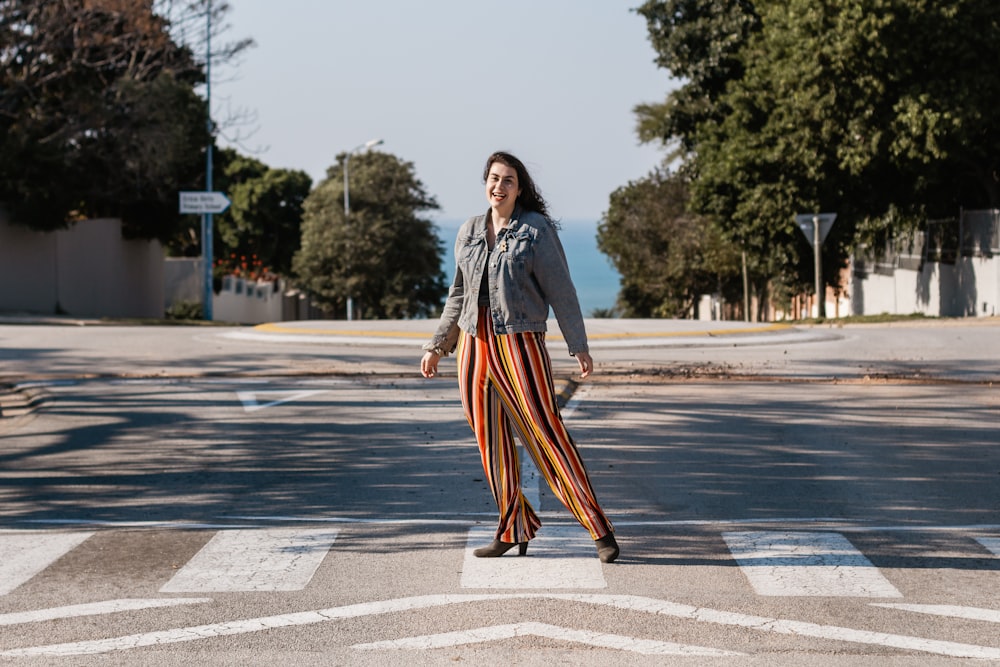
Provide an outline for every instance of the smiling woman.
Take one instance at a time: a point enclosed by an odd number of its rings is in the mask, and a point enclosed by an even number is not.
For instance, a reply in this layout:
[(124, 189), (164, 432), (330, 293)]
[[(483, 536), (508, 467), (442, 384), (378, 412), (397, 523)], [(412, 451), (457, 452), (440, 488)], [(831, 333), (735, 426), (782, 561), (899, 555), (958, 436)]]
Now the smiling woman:
[(594, 539), (601, 562), (613, 562), (620, 554), (611, 523), (598, 503), (581, 456), (560, 415), (545, 338), (550, 307), (555, 314), (570, 354), (576, 358), (583, 379), (594, 370), (583, 319), (555, 223), (548, 217), (547, 206), (522, 161), (507, 152), (494, 152), (488, 159), (483, 173), (490, 210), (469, 220), (460, 228), (455, 245), (457, 268), (438, 327), (421, 361), (421, 373), (428, 378), (436, 377), (440, 358), (457, 350), (460, 392), (466, 417), (476, 437), (482, 462), (500, 516), (493, 543), (473, 551), (477, 558), (499, 557), (515, 546), (522, 557), (542, 522), (521, 489), (519, 461), (514, 439), (515, 430), (555, 495)]

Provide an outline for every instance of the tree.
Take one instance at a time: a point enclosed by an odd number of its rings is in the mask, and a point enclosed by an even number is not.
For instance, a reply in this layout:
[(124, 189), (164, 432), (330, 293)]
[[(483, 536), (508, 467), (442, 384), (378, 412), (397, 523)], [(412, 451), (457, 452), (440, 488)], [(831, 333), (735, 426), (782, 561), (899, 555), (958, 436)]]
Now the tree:
[[(6, 0), (0, 3), (0, 196), (16, 221), (41, 230), (63, 227), (79, 218), (105, 216), (122, 217), (127, 235), (165, 238), (178, 223), (177, 191), (200, 187), (205, 147), (210, 139), (205, 103), (194, 90), (204, 79), (202, 68), (188, 47), (173, 40), (170, 21), (155, 11), (153, 0)], [(188, 3), (185, 12), (198, 12), (203, 3)]]
[(442, 270), (443, 248), (430, 221), (418, 217), (418, 212), (437, 209), (438, 205), (416, 177), (413, 165), (384, 152), (367, 152), (349, 157), (350, 214), (345, 216), (343, 183), (346, 154), (338, 155), (338, 164), (328, 169), (326, 179), (319, 183), (304, 203), (301, 247), (292, 264), (300, 285), (329, 312), (344, 312), (349, 298), (353, 299), (358, 313), (365, 318), (393, 318), (429, 316), (438, 311), (448, 288)]
[(739, 254), (710, 219), (690, 213), (688, 184), (683, 176), (658, 169), (645, 178), (622, 187), (611, 195), (609, 208), (598, 228), (598, 246), (612, 261), (623, 280), (619, 307), (625, 317), (686, 317), (691, 315), (698, 296), (705, 293), (723, 292), (728, 295), (739, 294)]
[[(837, 285), (837, 274), (851, 248), (860, 240), (859, 233), (893, 235), (928, 214), (952, 212), (958, 207), (996, 206), (1000, 200), (1000, 123), (992, 110), (1000, 106), (1000, 86), (991, 69), (1000, 59), (1000, 31), (995, 4), (987, 0), (957, 0), (947, 3), (900, 0), (761, 0), (752, 4), (759, 23), (748, 32), (731, 32), (736, 49), (728, 52), (740, 65), (711, 66), (726, 83), (720, 95), (702, 97), (707, 106), (689, 124), (671, 99), (654, 109), (667, 121), (660, 124), (661, 141), (682, 140), (689, 149), (683, 168), (692, 175), (693, 207), (720, 223), (733, 240), (748, 250), (752, 278), (758, 286), (770, 283), (803, 290), (813, 281), (808, 245), (793, 224), (794, 213), (835, 210), (839, 218), (824, 248), (825, 283)], [(718, 41), (718, 25), (693, 9), (682, 24), (709, 42)], [(643, 7), (660, 13), (683, 2), (651, 2)], [(674, 64), (667, 51), (660, 63), (683, 74), (683, 56)], [(653, 46), (660, 43), (651, 23)]]
[(759, 19), (750, 0), (648, 0), (634, 10), (646, 19), (649, 38), (657, 56), (654, 62), (684, 82), (668, 95), (666, 102), (658, 104), (640, 104), (635, 109), (638, 119), (638, 133), (642, 141), (662, 141), (666, 146), (678, 141), (681, 156), (694, 151), (697, 128), (706, 121), (723, 117), (726, 110), (718, 103), (728, 83), (742, 77), (744, 69), (741, 51), (749, 36), (759, 28)]
[(254, 264), (264, 273), (290, 276), (293, 256), (299, 250), (304, 202), (311, 189), (311, 178), (303, 171), (271, 168), (259, 160), (241, 155), (233, 149), (224, 149), (217, 152), (217, 161), (220, 167), (215, 185), (227, 193), (233, 203), (226, 212), (215, 219), (216, 241), (213, 245), (221, 267), (229, 272), (244, 270), (247, 263)]

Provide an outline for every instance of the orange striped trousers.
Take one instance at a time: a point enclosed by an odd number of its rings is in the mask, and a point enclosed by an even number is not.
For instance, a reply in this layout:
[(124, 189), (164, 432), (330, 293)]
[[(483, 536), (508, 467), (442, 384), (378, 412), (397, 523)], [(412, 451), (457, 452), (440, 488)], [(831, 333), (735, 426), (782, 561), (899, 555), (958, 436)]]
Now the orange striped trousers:
[(462, 333), (458, 349), (459, 386), (465, 414), (477, 440), (484, 469), (499, 511), (497, 539), (510, 543), (531, 540), (542, 523), (521, 490), (519, 462), (513, 434), (515, 430), (554, 493), (595, 540), (613, 531), (613, 526), (598, 504), (582, 459), (561, 418), (552, 380), (551, 363), (545, 343), (545, 333), (494, 334), (489, 309), (480, 311), (477, 336)]

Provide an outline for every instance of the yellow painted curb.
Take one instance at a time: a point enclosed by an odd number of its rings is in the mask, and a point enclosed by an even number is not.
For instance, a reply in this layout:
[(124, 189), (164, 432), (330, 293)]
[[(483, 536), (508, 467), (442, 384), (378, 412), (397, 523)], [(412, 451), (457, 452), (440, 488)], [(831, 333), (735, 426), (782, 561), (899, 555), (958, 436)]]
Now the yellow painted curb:
[(637, 332), (621, 333), (592, 334), (588, 335), (588, 339), (611, 339), (644, 338), (684, 337), (707, 336), (711, 337), (740, 334), (771, 332), (790, 329), (791, 325), (783, 324), (776, 324), (771, 326), (748, 329), (725, 329), (694, 331), (660, 332), (649, 332), (641, 333)]
[(288, 327), (272, 323), (266, 323), (255, 326), (254, 329), (265, 333), (270, 333), (308, 335), (321, 335), (363, 337), (386, 337), (427, 338), (429, 334), (420, 332), (384, 331), (359, 330), (327, 329)]
[[(787, 324), (775, 324), (766, 327), (666, 332), (632, 332), (591, 334), (587, 336), (591, 340), (637, 339), (649, 338), (688, 337), (708, 336), (713, 337), (742, 334), (774, 332), (792, 328)], [(288, 327), (275, 323), (266, 323), (255, 326), (255, 330), (265, 333), (300, 335), (321, 335), (359, 337), (408, 338), (426, 339), (430, 334), (423, 332), (357, 330)], [(550, 334), (551, 339), (563, 340), (559, 334)]]

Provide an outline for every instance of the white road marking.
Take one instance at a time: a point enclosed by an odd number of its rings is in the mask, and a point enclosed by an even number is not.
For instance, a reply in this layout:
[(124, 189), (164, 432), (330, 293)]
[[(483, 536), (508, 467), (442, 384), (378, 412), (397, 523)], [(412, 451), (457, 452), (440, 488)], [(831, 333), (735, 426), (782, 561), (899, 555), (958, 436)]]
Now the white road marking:
[(286, 591), (301, 590), (306, 586), (333, 544), (338, 531), (326, 529), (271, 528), (224, 531), (218, 533), (182, 568), (160, 590), (167, 593), (186, 592)]
[(907, 611), (918, 613), (994, 623), (1000, 623), (1000, 610), (959, 606), (892, 603), (869, 603), (873, 606)]
[(1000, 557), (1000, 538), (984, 537), (979, 537), (975, 539), (997, 557)]
[(809, 532), (724, 532), (723, 536), (731, 552), (757, 593), (767, 596), (903, 597), (901, 593), (882, 575), (874, 565), (843, 536), (837, 533)]
[(177, 606), (212, 602), (211, 598), (162, 598), (158, 599), (120, 599), (101, 602), (72, 605), (22, 612), (0, 614), (0, 626), (32, 623), (58, 619), (92, 616), (154, 608)]
[(83, 519), (24, 519), (21, 523), (40, 525), (75, 525), (98, 526), (121, 528), (156, 528), (189, 530), (194, 529), (211, 529), (244, 528), (244, 525), (194, 522), (166, 521), (114, 521)]
[(92, 532), (56, 533), (33, 531), (0, 532), (0, 595), (7, 594), (26, 582), (91, 536)]
[(609, 648), (647, 655), (671, 655), (723, 657), (745, 655), (740, 653), (717, 649), (635, 638), (626, 636), (573, 629), (537, 622), (524, 622), (514, 624), (485, 627), (469, 630), (354, 645), (350, 648), (363, 650), (412, 649), (424, 650), (495, 641), (532, 635), (604, 648)]
[(516, 546), (500, 558), (478, 558), (473, 555), (473, 549), (487, 545), (494, 539), (495, 529), (479, 527), (470, 528), (460, 583), (463, 588), (516, 589), (603, 588), (607, 586), (593, 541), (585, 530), (578, 525), (568, 526), (544, 526), (535, 538), (529, 542), (527, 557), (518, 557)]
[[(274, 391), (258, 392), (244, 391), (236, 392), (243, 405), (245, 412), (249, 413), (297, 400), (310, 397), (324, 392), (327, 390), (307, 390), (303, 391)], [(271, 400), (265, 403), (258, 402), (258, 395), (278, 396), (282, 397), (275, 400)]]
[(608, 606), (624, 610), (668, 616), (694, 621), (746, 628), (760, 632), (810, 637), (955, 657), (1000, 660), (1000, 648), (958, 643), (773, 618), (754, 616), (691, 606), (639, 596), (576, 594), (523, 594), (432, 595), (358, 604), (325, 609), (158, 631), (121, 637), (6, 650), (0, 653), (0, 657), (88, 655), (149, 646), (161, 645), (296, 626), (450, 605), (483, 601), (529, 599), (549, 599)]
[(285, 627), (294, 627), (368, 616), (436, 607), (459, 603), (497, 599), (505, 596), (487, 595), (429, 595), (324, 609), (156, 631), (119, 637), (7, 650), (0, 652), (0, 657), (91, 655), (150, 646), (157, 646), (225, 636), (244, 634)]
[(520, 480), (522, 492), (526, 499), (536, 511), (541, 511), (541, 484), (542, 476), (535, 465), (533, 460), (527, 451), (525, 447), (519, 445), (518, 450), (520, 461)]
[(638, 596), (581, 594), (552, 594), (545, 597), (606, 605), (622, 609), (632, 610), (722, 625), (741, 627), (763, 632), (819, 638), (868, 645), (881, 646), (948, 656), (999, 660), (1000, 648), (928, 639), (919, 637), (870, 631), (798, 621), (756, 616), (709, 609)]
[[(539, 471), (533, 460), (525, 447), (521, 443), (518, 447), (521, 486), (524, 496), (536, 511), (541, 511), (541, 493), (544, 477)], [(560, 412), (562, 419), (567, 419), (572, 415), (578, 405), (585, 397), (587, 390), (582, 388), (571, 398)]]

